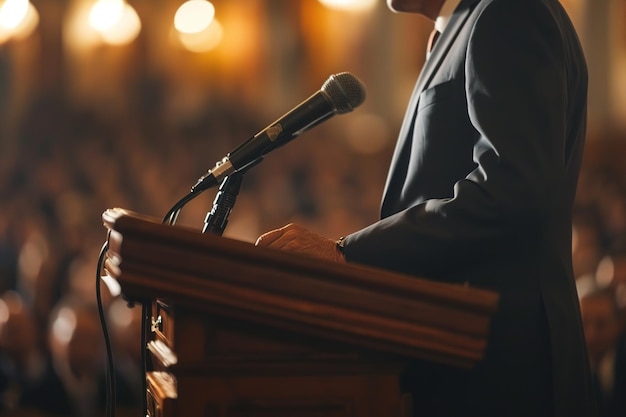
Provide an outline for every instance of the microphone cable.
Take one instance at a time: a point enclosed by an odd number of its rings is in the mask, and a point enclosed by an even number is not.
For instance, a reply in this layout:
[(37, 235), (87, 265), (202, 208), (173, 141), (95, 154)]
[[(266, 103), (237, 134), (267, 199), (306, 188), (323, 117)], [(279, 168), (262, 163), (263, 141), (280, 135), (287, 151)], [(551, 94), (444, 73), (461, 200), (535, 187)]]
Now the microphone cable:
[(190, 201), (200, 195), (203, 190), (199, 191), (195, 191), (193, 190), (190, 192), (173, 205), (163, 218), (162, 221), (163, 224), (174, 225), (183, 207)]
[(107, 254), (110, 231), (107, 234), (107, 238), (100, 251), (97, 265), (96, 278), (96, 297), (99, 316), (105, 342), (106, 358), (106, 386), (105, 417), (114, 417), (116, 405), (116, 383), (115, 376), (111, 343), (102, 302), (101, 289), (102, 278), (101, 274), (104, 264), (104, 260)]
[(141, 380), (143, 393), (142, 394), (142, 404), (143, 416), (148, 416), (147, 389), (147, 374), (148, 370), (147, 363), (148, 358), (147, 355), (147, 338), (148, 324), (150, 320), (151, 304), (149, 301), (141, 301), (142, 313), (141, 315), (142, 319), (140, 343), (141, 343), (141, 368), (142, 376)]
[[(105, 417), (115, 417), (116, 402), (116, 396), (117, 392), (114, 362), (110, 336), (108, 330), (102, 301), (101, 290), (102, 277), (101, 274), (108, 249), (109, 231), (107, 235), (107, 238), (100, 251), (98, 259), (96, 275), (96, 295), (99, 317), (105, 343), (106, 359), (106, 371), (105, 376), (106, 380), (105, 413)], [(147, 417), (147, 383), (146, 379), (147, 373), (147, 356), (146, 354), (147, 332), (149, 316), (149, 302), (142, 301), (141, 349), (141, 371), (143, 375), (141, 379), (143, 392), (142, 399), (142, 405), (143, 415)], [(129, 307), (132, 307), (133, 302), (129, 301)]]

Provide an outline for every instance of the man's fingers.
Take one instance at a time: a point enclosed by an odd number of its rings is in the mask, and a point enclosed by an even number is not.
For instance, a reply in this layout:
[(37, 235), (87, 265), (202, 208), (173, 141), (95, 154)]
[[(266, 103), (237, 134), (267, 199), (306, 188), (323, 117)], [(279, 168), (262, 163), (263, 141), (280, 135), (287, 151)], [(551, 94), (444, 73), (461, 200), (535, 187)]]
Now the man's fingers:
[(265, 233), (259, 237), (256, 241), (255, 245), (258, 246), (268, 246), (270, 245), (282, 236), (284, 230), (280, 229), (276, 229)]
[(284, 236), (288, 236), (287, 237), (296, 235), (306, 229), (296, 224), (291, 223), (278, 229), (273, 230), (265, 233), (258, 238), (255, 244), (257, 246), (269, 246), (275, 243), (279, 239)]
[(292, 252), (304, 254), (315, 257), (334, 261), (345, 262), (343, 256), (337, 249), (334, 241), (324, 237), (314, 234), (298, 224), (289, 224), (281, 228), (270, 231), (260, 236), (256, 241), (256, 245)]

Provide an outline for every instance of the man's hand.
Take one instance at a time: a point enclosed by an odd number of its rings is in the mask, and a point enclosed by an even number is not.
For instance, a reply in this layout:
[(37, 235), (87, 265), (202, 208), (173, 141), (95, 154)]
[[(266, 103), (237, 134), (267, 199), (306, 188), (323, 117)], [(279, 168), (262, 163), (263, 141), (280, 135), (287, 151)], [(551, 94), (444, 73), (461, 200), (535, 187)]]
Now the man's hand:
[(289, 224), (281, 228), (270, 231), (260, 236), (256, 241), (256, 245), (309, 255), (326, 260), (338, 262), (345, 262), (345, 258), (338, 248), (335, 241), (311, 232), (301, 226), (294, 224)]

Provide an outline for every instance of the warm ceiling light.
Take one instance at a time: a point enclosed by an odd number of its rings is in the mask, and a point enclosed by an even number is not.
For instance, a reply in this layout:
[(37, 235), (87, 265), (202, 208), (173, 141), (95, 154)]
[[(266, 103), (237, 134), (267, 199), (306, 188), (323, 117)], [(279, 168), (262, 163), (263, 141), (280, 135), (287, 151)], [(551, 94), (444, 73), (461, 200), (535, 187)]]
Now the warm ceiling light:
[(132, 42), (138, 35), (141, 29), (141, 22), (134, 8), (128, 4), (125, 4), (121, 16), (116, 23), (112, 27), (105, 31), (101, 32), (102, 39), (108, 44), (117, 45), (123, 45)]
[(35, 30), (39, 22), (39, 14), (33, 5), (27, 0), (7, 0), (0, 8), (0, 44), (8, 41), (12, 39), (19, 40), (26, 38)]
[(175, 15), (174, 24), (177, 31), (184, 33), (198, 33), (203, 31), (209, 27), (215, 15), (215, 8), (211, 2), (204, 0), (189, 0), (180, 6)]
[(27, 14), (28, 10), (30, 4), (28, 0), (6, 0), (0, 8), (0, 26), (7, 29), (14, 29), (23, 21)]
[(29, 2), (27, 12), (20, 24), (16, 26), (14, 30), (13, 37), (18, 40), (26, 38), (33, 33), (37, 26), (39, 22), (39, 15), (37, 11), (34, 6)]
[(125, 7), (125, 2), (122, 0), (99, 0), (95, 3), (94, 3), (89, 14), (89, 22), (92, 27), (99, 32), (103, 32), (115, 26), (121, 18)]
[(376, 4), (378, 0), (319, 0), (320, 3), (325, 6), (332, 9), (351, 11), (360, 11), (371, 10)]

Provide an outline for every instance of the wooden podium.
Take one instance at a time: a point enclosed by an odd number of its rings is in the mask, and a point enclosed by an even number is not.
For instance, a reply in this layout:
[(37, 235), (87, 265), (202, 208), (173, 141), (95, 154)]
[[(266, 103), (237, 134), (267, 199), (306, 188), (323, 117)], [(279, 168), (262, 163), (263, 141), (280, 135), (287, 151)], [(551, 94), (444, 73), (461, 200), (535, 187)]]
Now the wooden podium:
[(439, 283), (357, 265), (328, 263), (311, 258), (278, 251), (177, 226), (162, 225), (158, 220), (120, 209), (110, 209), (102, 215), (109, 232), (109, 248), (105, 266), (107, 273), (118, 280), (126, 297), (150, 301), (152, 305), (152, 328), (147, 336), (149, 355), (147, 381), (148, 415), (152, 417), (408, 417), (411, 413), (411, 398), (401, 392), (398, 377), (412, 359), (434, 361), (458, 367), (470, 367), (482, 358), (492, 316), (496, 308), (499, 295), (487, 291), (456, 285)]

